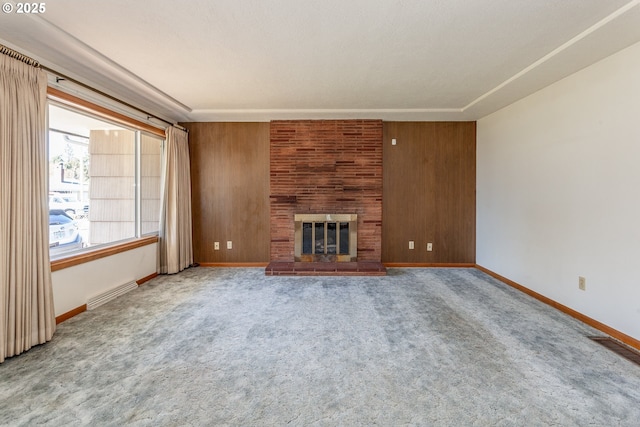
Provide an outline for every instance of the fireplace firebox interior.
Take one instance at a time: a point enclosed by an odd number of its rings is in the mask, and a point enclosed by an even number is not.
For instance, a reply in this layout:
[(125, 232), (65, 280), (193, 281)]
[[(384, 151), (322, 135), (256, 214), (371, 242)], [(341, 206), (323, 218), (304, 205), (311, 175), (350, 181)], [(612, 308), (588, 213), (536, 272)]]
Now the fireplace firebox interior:
[(297, 214), (294, 219), (295, 227), (294, 257), (296, 261), (320, 262), (324, 261), (335, 262), (346, 262), (357, 261), (357, 214)]

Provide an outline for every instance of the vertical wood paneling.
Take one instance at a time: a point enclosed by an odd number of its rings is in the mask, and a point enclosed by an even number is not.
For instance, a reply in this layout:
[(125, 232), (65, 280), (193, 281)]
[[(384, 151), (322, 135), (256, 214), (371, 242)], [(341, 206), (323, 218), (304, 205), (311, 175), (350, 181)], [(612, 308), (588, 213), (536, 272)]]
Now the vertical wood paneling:
[[(329, 150), (333, 136), (330, 122), (314, 129), (312, 121), (294, 121), (296, 132), (266, 123), (188, 123), (191, 159), (194, 229), (194, 251), (197, 262), (266, 262), (270, 260), (270, 247), (285, 258), (293, 250), (288, 238), (290, 213), (277, 207), (287, 206), (308, 212), (330, 209), (334, 212), (353, 213), (355, 199), (362, 197), (365, 204), (379, 203), (382, 219), (373, 219), (370, 233), (361, 236), (366, 244), (378, 247), (384, 262), (431, 263), (471, 263), (475, 261), (475, 122), (386, 122), (382, 124), (383, 146), (377, 155), (375, 145), (356, 143), (350, 148), (343, 145)], [(382, 192), (376, 173), (366, 171), (369, 155), (375, 155), (382, 166)], [(300, 186), (299, 176), (314, 176), (313, 187)], [(275, 173), (282, 191), (269, 190), (269, 183)], [(356, 128), (342, 132), (353, 138), (368, 134)], [(341, 196), (331, 195), (332, 204), (320, 206), (328, 200), (324, 190), (341, 191)], [(278, 148), (270, 161), (270, 133)], [(296, 139), (306, 132), (314, 142), (309, 144)], [(357, 181), (343, 190), (345, 177)], [(434, 251), (426, 252), (426, 242), (434, 242)], [(233, 240), (233, 250), (226, 250), (226, 240)], [(415, 250), (408, 250), (408, 240), (415, 240)], [(213, 241), (219, 241), (221, 249), (214, 252)], [(365, 194), (366, 189), (377, 189), (377, 195)], [(399, 145), (391, 147), (391, 138), (397, 138)], [(359, 147), (366, 151), (353, 155), (356, 151)]]
[[(475, 263), (475, 122), (385, 122), (383, 128), (383, 181), (384, 185), (383, 212), (383, 262), (430, 263)], [(433, 252), (428, 252), (425, 246), (429, 242), (433, 242)], [(415, 249), (409, 250), (409, 240), (415, 241)], [(391, 138), (396, 138), (397, 146), (391, 145)]]
[[(269, 123), (187, 123), (183, 125), (189, 130), (190, 161), (191, 165), (194, 257), (197, 262), (269, 262)], [(225, 249), (228, 240), (234, 242), (231, 250)], [(214, 250), (214, 241), (220, 242), (220, 250)]]

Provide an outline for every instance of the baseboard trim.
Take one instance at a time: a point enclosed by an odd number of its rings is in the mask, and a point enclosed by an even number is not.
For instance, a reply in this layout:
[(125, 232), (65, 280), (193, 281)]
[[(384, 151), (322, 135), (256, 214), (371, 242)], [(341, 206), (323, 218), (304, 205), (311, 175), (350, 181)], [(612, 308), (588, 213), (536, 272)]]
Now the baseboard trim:
[(214, 263), (208, 262), (200, 262), (200, 267), (261, 267), (265, 268), (268, 266), (269, 262), (212, 262)]
[(475, 268), (528, 295), (566, 314), (634, 348), (640, 351), (640, 341), (613, 328), (549, 298), (517, 283), (486, 268), (476, 264)]
[[(83, 305), (71, 310), (56, 317), (56, 324), (59, 324), (83, 312), (87, 311), (87, 304), (83, 304)], [(135, 281), (138, 286), (142, 285), (144, 283), (158, 276), (158, 272), (152, 274)]]
[(149, 275), (138, 280), (136, 280), (136, 282), (138, 286), (142, 285), (148, 281), (158, 276), (158, 273), (156, 272), (154, 273)]
[(383, 265), (388, 268), (410, 268), (414, 267), (431, 268), (473, 268), (477, 266), (473, 263), (416, 263), (394, 262), (383, 262)]
[(71, 310), (56, 317), (56, 324), (59, 324), (83, 312), (87, 311), (87, 305), (85, 304), (81, 306)]
[[(400, 268), (409, 267), (440, 267), (463, 268), (473, 268), (477, 265), (473, 263), (413, 263), (393, 262), (383, 263), (382, 264), (386, 267), (396, 267)], [(266, 267), (270, 264), (267, 262), (199, 262), (201, 267)]]

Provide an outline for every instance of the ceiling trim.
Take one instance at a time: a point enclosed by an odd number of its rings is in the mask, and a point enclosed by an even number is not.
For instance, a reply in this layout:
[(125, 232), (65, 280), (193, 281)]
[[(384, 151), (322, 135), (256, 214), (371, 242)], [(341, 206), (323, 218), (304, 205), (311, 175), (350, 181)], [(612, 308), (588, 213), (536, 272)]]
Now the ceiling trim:
[(197, 121), (265, 121), (283, 119), (368, 118), (377, 118), (385, 120), (406, 121), (437, 121), (441, 120), (460, 121), (475, 120), (479, 119), (477, 109), (486, 101), (520, 79), (527, 78), (536, 71), (563, 53), (575, 47), (583, 40), (640, 5), (640, 0), (633, 0), (616, 10), (509, 78), (464, 106), (456, 108), (402, 109), (195, 109), (190, 112), (189, 117)]
[(130, 71), (111, 59), (104, 55), (74, 36), (47, 20), (41, 14), (35, 14), (33, 18), (42, 22), (52, 30), (63, 36), (69, 44), (74, 44), (76, 48), (80, 48), (84, 54), (103, 63), (109, 68), (125, 76), (132, 81), (141, 86), (145, 89), (154, 93), (157, 97), (161, 98), (188, 113), (192, 111), (190, 107), (179, 101), (158, 88), (136, 74)]
[(465, 111), (507, 86), (511, 83), (535, 69), (577, 43), (583, 39), (629, 11), (640, 4), (640, 0), (633, 0), (577, 35), (549, 53), (533, 63), (513, 76), (479, 97), (467, 105), (461, 108), (460, 111)]
[(292, 113), (309, 114), (374, 114), (397, 113), (410, 113), (420, 114), (443, 113), (459, 113), (464, 111), (460, 108), (437, 108), (433, 109), (204, 109), (192, 110), (192, 114), (235, 114), (239, 113), (256, 114), (288, 114)]
[(9, 40), (5, 35), (0, 40), (3, 44), (36, 60), (49, 71), (50, 75), (68, 76), (70, 80), (61, 79), (61, 87), (68, 83), (75, 86), (74, 81), (80, 84), (97, 90), (169, 121), (174, 122), (186, 119), (192, 109), (187, 105), (174, 98), (72, 35), (37, 14), (25, 14), (23, 18), (29, 21), (21, 25), (29, 31), (22, 33), (18, 32), (19, 26), (14, 22), (8, 22), (12, 25), (5, 29), (10, 33), (15, 32), (18, 36)]
[[(37, 40), (35, 52), (25, 52), (53, 70), (57, 70), (81, 82), (163, 118), (170, 118), (174, 121), (265, 121), (283, 119), (374, 118), (392, 121), (438, 121), (443, 120), (460, 121), (477, 120), (546, 86), (588, 65), (587, 61), (574, 61), (575, 57), (582, 55), (579, 59), (588, 58), (584, 53), (594, 49), (589, 40), (598, 34), (616, 31), (615, 25), (607, 25), (627, 14), (626, 19), (619, 19), (628, 27), (639, 13), (640, 0), (632, 0), (501, 83), (459, 108), (339, 109), (193, 109), (61, 28), (39, 15), (29, 15), (36, 25), (22, 36), (22, 42), (29, 44)], [(599, 60), (615, 52), (601, 50), (593, 56)], [(561, 64), (560, 73), (548, 73), (552, 66), (557, 66)], [(9, 47), (22, 51), (18, 45), (7, 43)], [(617, 49), (625, 47), (621, 42)]]
[(264, 122), (275, 120), (311, 120), (334, 119), (380, 119), (388, 121), (467, 121), (472, 119), (463, 115), (463, 110), (456, 108), (442, 108), (438, 109), (198, 109), (194, 110), (188, 115), (192, 121), (204, 121), (224, 122), (228, 121), (249, 122), (255, 121)]

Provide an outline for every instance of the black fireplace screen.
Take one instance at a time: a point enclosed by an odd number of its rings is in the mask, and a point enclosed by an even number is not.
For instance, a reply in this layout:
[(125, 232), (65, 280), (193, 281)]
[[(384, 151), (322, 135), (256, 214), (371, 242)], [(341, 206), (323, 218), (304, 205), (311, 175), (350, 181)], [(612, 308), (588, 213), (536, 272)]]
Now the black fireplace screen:
[(357, 214), (295, 214), (295, 236), (294, 253), (296, 261), (355, 261), (357, 257)]
[(349, 222), (302, 222), (302, 254), (308, 255), (317, 254), (329, 254), (348, 255), (350, 247), (349, 244)]

